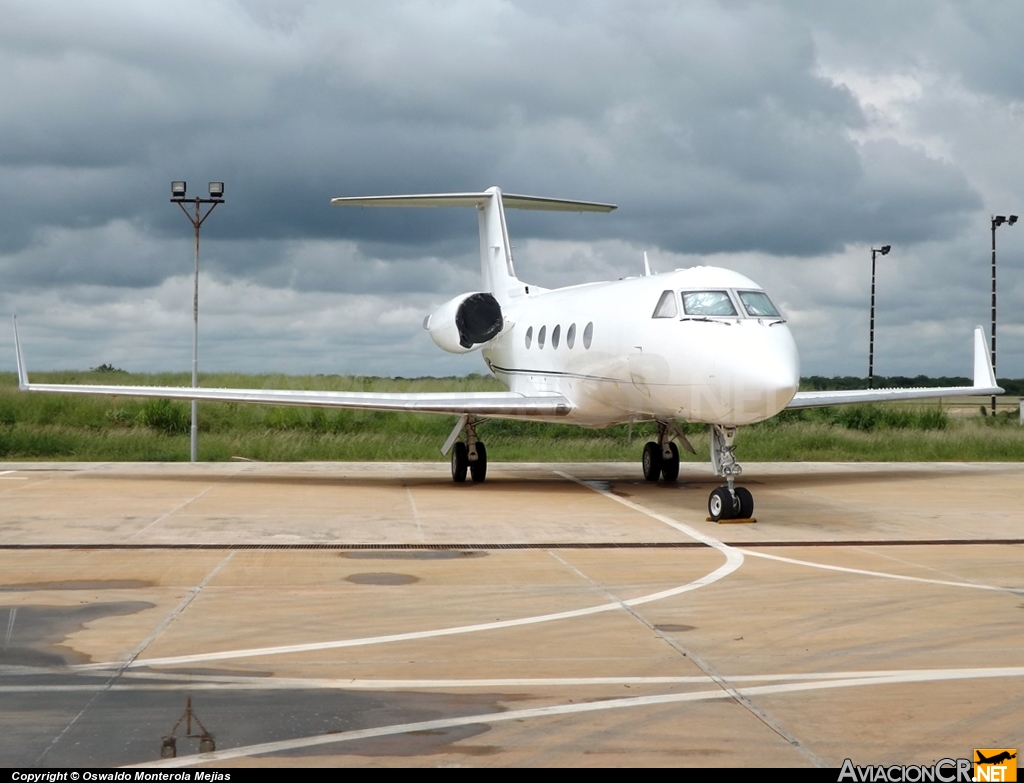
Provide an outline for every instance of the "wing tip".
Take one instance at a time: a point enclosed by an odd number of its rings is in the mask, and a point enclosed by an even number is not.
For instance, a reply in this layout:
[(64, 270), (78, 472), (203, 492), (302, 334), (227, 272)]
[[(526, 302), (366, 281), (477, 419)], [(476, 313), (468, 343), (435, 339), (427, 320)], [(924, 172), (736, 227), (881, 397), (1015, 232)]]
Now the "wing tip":
[(973, 387), (987, 389), (998, 388), (993, 365), (990, 356), (990, 346), (985, 337), (982, 325), (975, 325)]
[(12, 318), (16, 355), (16, 363), (18, 375), (18, 381), (19, 389), (23, 391), (29, 390), (30, 385), (19, 339), (16, 316), (15, 314)]

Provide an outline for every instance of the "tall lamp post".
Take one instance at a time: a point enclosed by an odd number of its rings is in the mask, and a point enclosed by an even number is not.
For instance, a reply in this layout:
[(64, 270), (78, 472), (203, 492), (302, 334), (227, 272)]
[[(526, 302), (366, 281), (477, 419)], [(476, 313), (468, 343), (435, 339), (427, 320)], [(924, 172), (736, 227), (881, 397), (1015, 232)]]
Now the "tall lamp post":
[[(197, 362), (198, 340), (199, 265), (199, 245), (200, 227), (218, 204), (223, 203), (224, 182), (209, 182), (209, 198), (186, 198), (186, 181), (171, 181), (172, 196), (171, 202), (177, 203), (194, 228), (194, 266), (195, 272), (193, 306), (193, 344), (192, 367), (192, 388), (198, 388), (198, 367)], [(197, 400), (191, 400), (190, 456), (193, 463), (197, 462)], [(201, 215), (202, 204), (210, 204), (209, 208)], [(186, 203), (194, 205), (194, 214), (189, 212)]]
[[(996, 326), (997, 322), (996, 315), (996, 229), (1003, 224), (1012, 226), (1019, 220), (1017, 215), (1008, 216), (992, 216), (991, 221), (991, 348), (991, 363), (995, 374), (996, 360)], [(991, 412), (994, 416), (996, 412), (996, 396), (991, 396)]]
[(873, 388), (873, 351), (875, 320), (876, 265), (876, 256), (879, 254), (884, 255), (888, 254), (891, 249), (891, 245), (884, 245), (879, 249), (871, 248), (872, 257), (871, 280), (870, 325), (869, 330), (869, 360), (868, 389)]

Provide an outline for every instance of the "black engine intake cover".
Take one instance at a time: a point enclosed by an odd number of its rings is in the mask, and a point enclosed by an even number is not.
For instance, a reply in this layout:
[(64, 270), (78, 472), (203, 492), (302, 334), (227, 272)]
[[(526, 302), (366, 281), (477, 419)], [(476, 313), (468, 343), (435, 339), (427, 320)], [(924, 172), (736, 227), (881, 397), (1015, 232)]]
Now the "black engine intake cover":
[(477, 344), (485, 343), (500, 333), (503, 327), (503, 318), (500, 305), (491, 293), (475, 293), (466, 298), (458, 308), (455, 319), (461, 346), (468, 349)]

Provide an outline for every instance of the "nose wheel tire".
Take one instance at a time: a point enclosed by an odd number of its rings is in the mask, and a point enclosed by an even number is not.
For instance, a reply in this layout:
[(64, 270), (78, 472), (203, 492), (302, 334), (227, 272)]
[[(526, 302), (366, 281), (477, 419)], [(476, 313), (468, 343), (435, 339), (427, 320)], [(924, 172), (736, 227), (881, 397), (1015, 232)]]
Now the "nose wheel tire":
[(662, 472), (663, 462), (661, 450), (660, 446), (653, 441), (646, 444), (643, 451), (642, 464), (644, 476), (647, 481), (654, 482), (658, 480)]
[(469, 463), (469, 471), (473, 482), (477, 483), (485, 481), (487, 466), (487, 461), (486, 450), (484, 444), (478, 441), (476, 445), (477, 456), (477, 460)]
[(713, 521), (718, 521), (722, 519), (730, 519), (734, 517), (735, 513), (734, 505), (732, 496), (727, 487), (719, 487), (712, 491), (709, 497), (708, 506), (709, 515)]
[(749, 519), (753, 517), (754, 503), (752, 495), (749, 490), (743, 487), (736, 487), (735, 490), (736, 497), (739, 502), (739, 509), (736, 518), (743, 519)]
[(465, 443), (458, 441), (453, 446), (451, 457), (451, 469), (453, 481), (457, 483), (464, 483), (467, 476), (467, 470), (469, 466), (468, 457), (468, 451)]
[(754, 506), (752, 495), (746, 488), (740, 487), (735, 488), (735, 501), (727, 486), (722, 486), (712, 491), (709, 497), (708, 506), (709, 515), (714, 522), (723, 519), (752, 519)]

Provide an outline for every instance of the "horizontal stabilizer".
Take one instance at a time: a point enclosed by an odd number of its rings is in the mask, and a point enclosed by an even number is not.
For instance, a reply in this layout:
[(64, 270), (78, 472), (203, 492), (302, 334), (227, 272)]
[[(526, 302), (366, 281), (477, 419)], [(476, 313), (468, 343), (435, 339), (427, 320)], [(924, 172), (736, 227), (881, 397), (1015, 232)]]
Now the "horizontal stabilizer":
[[(494, 192), (480, 192), (478, 193), (453, 193), (349, 197), (334, 198), (330, 201), (333, 206), (387, 207), (440, 207), (444, 206), (483, 207)], [(593, 202), (502, 193), (501, 196), (504, 207), (533, 210), (576, 212), (609, 212), (617, 208), (616, 205)]]
[(342, 197), (331, 199), (332, 206), (385, 207), (474, 207), (478, 209), (482, 287), (484, 292), (492, 294), (499, 303), (528, 293), (528, 287), (517, 278), (514, 267), (513, 256), (505, 218), (505, 208), (568, 212), (609, 212), (616, 209), (616, 205), (593, 202), (522, 195), (505, 194), (496, 186), (481, 192)]
[(959, 396), (986, 396), (1002, 394), (1004, 390), (997, 385), (993, 369), (988, 356), (988, 350), (982, 327), (977, 326), (974, 335), (974, 362), (973, 385), (968, 387), (892, 388), (880, 389), (822, 391), (798, 392), (786, 408), (796, 409), (846, 404), (941, 398)]

